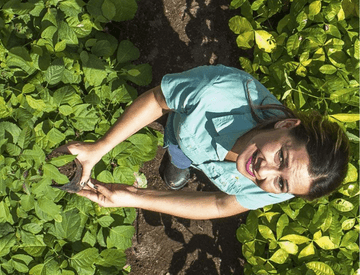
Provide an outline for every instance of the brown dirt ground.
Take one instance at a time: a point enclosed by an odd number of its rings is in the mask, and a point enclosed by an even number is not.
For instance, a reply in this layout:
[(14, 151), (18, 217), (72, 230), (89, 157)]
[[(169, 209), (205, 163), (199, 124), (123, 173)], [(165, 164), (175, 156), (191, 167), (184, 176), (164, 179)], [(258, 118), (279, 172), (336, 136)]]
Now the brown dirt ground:
[[(239, 56), (249, 56), (252, 52), (244, 52), (238, 49), (235, 43), (236, 36), (229, 30), (228, 20), (238, 12), (229, 9), (229, 0), (179, 0), (147, 1), (143, 0), (138, 2), (139, 7), (135, 18), (131, 21), (108, 25), (109, 33), (119, 33), (119, 40), (129, 39), (139, 48), (141, 56), (137, 63), (149, 63), (153, 69), (153, 80), (150, 86), (138, 88), (139, 94), (160, 84), (162, 76), (168, 73), (179, 72), (201, 65), (220, 64), (241, 68), (238, 61)], [(201, 221), (188, 220), (143, 210), (138, 210), (138, 216), (134, 224), (136, 231), (133, 241), (133, 246), (127, 250), (128, 263), (131, 267), (131, 274), (138, 275), (210, 274), (243, 274), (244, 260), (241, 253), (241, 245), (236, 238), (236, 230), (241, 223), (245, 221), (246, 214), (224, 219)], [(158, 171), (161, 160), (165, 149), (159, 148), (158, 153), (155, 159), (145, 164), (142, 170), (148, 180), (148, 187), (154, 189), (166, 189)], [(214, 188), (203, 175), (196, 173), (189, 184), (184, 190), (208, 191)], [(164, 123), (164, 119), (151, 125), (160, 131)]]

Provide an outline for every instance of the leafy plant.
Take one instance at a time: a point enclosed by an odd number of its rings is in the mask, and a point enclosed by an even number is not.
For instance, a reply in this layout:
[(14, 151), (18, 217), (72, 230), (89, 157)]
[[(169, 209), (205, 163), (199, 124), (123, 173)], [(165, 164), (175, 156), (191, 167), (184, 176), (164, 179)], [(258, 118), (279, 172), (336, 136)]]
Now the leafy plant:
[(248, 262), (244, 274), (340, 274), (354, 274), (359, 267), (358, 258), (359, 249), (358, 242), (359, 227), (358, 206), (359, 185), (358, 180), (359, 122), (359, 31), (358, 18), (359, 4), (357, 0), (306, 0), (292, 1), (258, 0), (254, 1), (240, 0), (233, 0), (230, 5), (235, 9), (240, 8), (240, 14), (229, 20), (229, 27), (237, 36), (236, 42), (241, 49), (253, 49), (253, 58), (239, 57), (242, 68), (262, 82), (270, 91), (291, 108), (299, 110), (309, 110), (316, 109), (341, 125), (345, 130), (351, 142), (351, 161), (347, 177), (338, 191), (332, 195), (314, 202), (307, 202), (298, 198), (278, 205), (268, 206), (263, 209), (250, 212), (245, 225), (241, 226), (237, 232), (237, 237), (243, 244), (243, 253)]
[[(139, 50), (128, 40), (119, 42), (111, 35), (103, 31), (105, 23), (132, 19), (137, 9), (136, 0), (91, 0), (85, 2), (81, 0), (32, 0), (28, 1), (12, 0), (1, 0), (0, 26), (0, 202), (0, 274), (126, 274), (124, 267), (126, 261), (124, 250), (130, 246), (134, 230), (131, 224), (135, 217), (135, 210), (126, 208), (103, 209), (87, 200), (50, 187), (52, 180), (60, 184), (68, 183), (68, 178), (59, 172), (57, 168), (72, 160), (72, 155), (46, 161), (46, 155), (67, 140), (94, 141), (104, 134), (123, 112), (124, 107), (136, 97), (136, 89), (129, 84), (146, 85), (151, 81), (151, 67), (147, 64), (135, 65), (131, 63), (139, 57)], [(104, 182), (117, 182), (133, 184), (135, 180), (144, 180), (144, 176), (138, 172), (142, 163), (154, 157), (161, 135), (149, 129), (144, 129), (107, 153), (94, 170), (93, 177)]]

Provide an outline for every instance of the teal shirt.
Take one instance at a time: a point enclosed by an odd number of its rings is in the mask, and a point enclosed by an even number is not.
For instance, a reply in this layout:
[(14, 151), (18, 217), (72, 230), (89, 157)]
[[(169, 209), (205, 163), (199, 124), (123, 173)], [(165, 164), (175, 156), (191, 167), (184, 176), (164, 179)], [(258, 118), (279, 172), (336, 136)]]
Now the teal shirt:
[(269, 104), (281, 104), (274, 96), (259, 82), (250, 75), (240, 70), (220, 65), (215, 66), (206, 66), (198, 67), (182, 73), (164, 75), (161, 84), (161, 88), (168, 106), (174, 111), (170, 113), (165, 133), (165, 146), (171, 143), (178, 145), (183, 152), (192, 162), (192, 166), (203, 171), (218, 188), (229, 195), (234, 195), (241, 206), (250, 209), (256, 209), (268, 205), (281, 202), (293, 198), (292, 194), (275, 194), (264, 191), (249, 179), (242, 175), (236, 168), (236, 162), (224, 161), (225, 157), (238, 138), (256, 126), (256, 122), (252, 118), (245, 92), (248, 88), (254, 105)]

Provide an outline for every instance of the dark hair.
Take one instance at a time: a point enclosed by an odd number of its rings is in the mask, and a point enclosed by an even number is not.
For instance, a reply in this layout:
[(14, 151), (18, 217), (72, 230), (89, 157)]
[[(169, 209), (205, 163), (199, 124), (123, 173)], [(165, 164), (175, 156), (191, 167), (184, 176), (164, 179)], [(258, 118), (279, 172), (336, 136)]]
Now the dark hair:
[[(328, 194), (332, 192), (339, 187), (347, 174), (349, 157), (349, 142), (346, 135), (340, 126), (336, 122), (332, 122), (325, 116), (316, 111), (306, 112), (293, 111), (285, 106), (276, 104), (270, 104), (254, 106), (251, 99), (247, 88), (247, 98), (253, 119), (259, 123), (258, 129), (266, 129), (273, 128), (276, 122), (288, 118), (296, 118), (300, 119), (301, 123), (290, 130), (290, 135), (301, 144), (305, 144), (310, 161), (308, 171), (313, 180), (311, 184), (309, 194), (300, 196), (308, 200), (312, 200)], [(263, 116), (263, 118), (256, 114), (256, 110), (260, 110)], [(274, 111), (278, 114), (282, 112), (280, 115), (275, 115)]]

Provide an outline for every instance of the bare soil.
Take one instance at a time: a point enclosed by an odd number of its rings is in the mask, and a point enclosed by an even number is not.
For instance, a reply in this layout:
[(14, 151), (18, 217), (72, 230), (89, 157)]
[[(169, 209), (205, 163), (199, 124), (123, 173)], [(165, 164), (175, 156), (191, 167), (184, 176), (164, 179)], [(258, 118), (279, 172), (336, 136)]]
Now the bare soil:
[[(229, 29), (227, 21), (238, 12), (229, 9), (230, 0), (166, 0), (149, 1), (141, 0), (135, 18), (131, 21), (107, 25), (108, 31), (114, 35), (118, 34), (118, 40), (129, 39), (140, 49), (140, 58), (137, 63), (149, 63), (153, 69), (153, 81), (149, 86), (137, 88), (140, 94), (147, 90), (160, 84), (162, 78), (165, 74), (179, 72), (201, 65), (220, 64), (240, 68), (238, 60), (239, 56), (251, 56), (251, 51), (245, 52), (237, 48), (235, 41), (236, 37)], [(236, 230), (245, 220), (246, 214), (236, 216), (224, 219), (201, 221), (188, 220), (143, 210), (138, 210), (138, 215), (134, 225), (136, 229), (132, 247), (126, 251), (129, 265), (131, 265), (131, 274), (138, 275), (211, 274), (243, 274), (244, 260), (241, 253), (241, 245), (236, 238)], [(162, 190), (167, 189), (158, 171), (165, 149), (159, 148), (158, 153), (155, 159), (145, 164), (141, 171), (146, 175), (149, 188)], [(196, 190), (200, 192), (212, 191), (215, 187), (205, 176), (198, 172), (193, 171), (192, 181), (183, 190)], [(161, 131), (165, 122), (164, 118), (150, 125)]]

